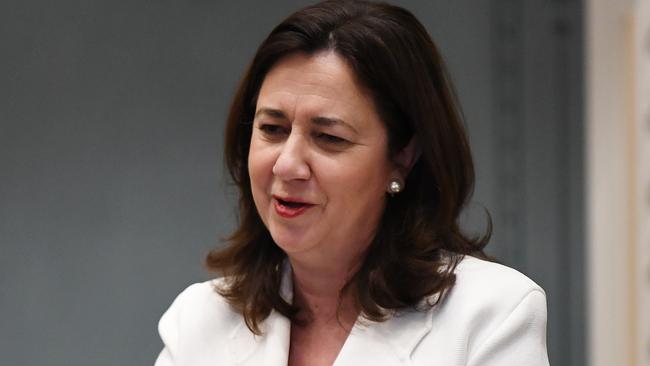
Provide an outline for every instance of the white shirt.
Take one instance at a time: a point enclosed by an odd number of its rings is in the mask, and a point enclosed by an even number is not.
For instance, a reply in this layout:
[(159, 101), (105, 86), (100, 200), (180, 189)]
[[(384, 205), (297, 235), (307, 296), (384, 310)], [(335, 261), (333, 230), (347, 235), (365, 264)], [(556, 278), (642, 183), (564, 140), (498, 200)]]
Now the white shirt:
[[(549, 364), (546, 347), (546, 300), (544, 290), (520, 272), (502, 265), (467, 256), (456, 267), (456, 282), (443, 301), (428, 311), (406, 311), (383, 322), (373, 322), (360, 318), (352, 329), (333, 365), (371, 365), (510, 366), (540, 366)], [(261, 365), (286, 365), (289, 353), (290, 321), (275, 311), (262, 323), (263, 336), (254, 336), (246, 326), (242, 316), (230, 308), (226, 301), (214, 291), (214, 286), (222, 281), (218, 279), (192, 285), (182, 292), (160, 319), (159, 330), (164, 346), (154, 366)], [(282, 286), (282, 295), (291, 298), (290, 272), (286, 270)]]

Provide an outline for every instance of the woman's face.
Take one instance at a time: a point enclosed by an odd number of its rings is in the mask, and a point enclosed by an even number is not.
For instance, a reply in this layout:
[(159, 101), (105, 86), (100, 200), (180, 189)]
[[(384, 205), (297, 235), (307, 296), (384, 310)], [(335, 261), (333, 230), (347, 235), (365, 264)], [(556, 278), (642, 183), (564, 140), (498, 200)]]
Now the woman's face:
[(313, 55), (295, 54), (281, 59), (266, 76), (258, 97), (249, 154), (248, 165), (253, 197), (260, 216), (275, 241), (292, 259), (311, 264), (342, 263), (360, 258), (373, 237), (383, 211), (386, 189), (395, 172), (387, 157), (387, 134), (369, 96), (356, 82), (351, 70), (341, 57), (331, 51)]

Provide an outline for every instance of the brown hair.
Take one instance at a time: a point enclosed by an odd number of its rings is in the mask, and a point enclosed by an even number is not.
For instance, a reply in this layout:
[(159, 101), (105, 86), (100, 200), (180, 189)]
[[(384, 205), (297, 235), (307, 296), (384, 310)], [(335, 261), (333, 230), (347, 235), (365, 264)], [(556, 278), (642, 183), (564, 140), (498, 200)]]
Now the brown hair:
[(227, 121), (225, 141), (225, 163), (239, 190), (239, 227), (228, 239), (228, 247), (211, 251), (206, 258), (206, 267), (228, 277), (228, 286), (218, 290), (244, 317), (249, 329), (259, 334), (259, 325), (274, 309), (296, 322), (298, 309), (280, 297), (281, 265), (287, 256), (273, 241), (256, 210), (251, 191), (247, 161), (258, 92), (267, 73), (282, 57), (296, 53), (312, 54), (324, 50), (332, 51), (347, 61), (361, 84), (370, 92), (389, 137), (389, 154), (392, 159), (414, 137), (422, 151), (405, 182), (405, 190), (388, 200), (381, 221), (363, 264), (347, 287), (353, 289), (357, 304), (366, 318), (378, 321), (385, 319), (389, 312), (415, 306), (433, 307), (455, 282), (454, 268), (464, 254), (482, 255), (492, 230), (489, 215), (486, 234), (479, 238), (469, 238), (459, 229), (458, 218), (473, 191), (474, 171), (469, 144), (451, 84), (438, 51), (422, 24), (408, 10), (387, 4), (364, 1), (330, 0), (307, 7), (291, 15), (274, 29), (259, 48), (234, 97)]

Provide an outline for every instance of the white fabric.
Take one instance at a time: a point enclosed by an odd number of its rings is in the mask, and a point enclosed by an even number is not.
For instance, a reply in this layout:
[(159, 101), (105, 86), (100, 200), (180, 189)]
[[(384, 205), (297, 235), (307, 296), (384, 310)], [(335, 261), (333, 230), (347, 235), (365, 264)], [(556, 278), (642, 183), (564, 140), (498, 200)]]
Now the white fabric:
[[(457, 279), (456, 284), (442, 303), (426, 312), (410, 311), (380, 323), (359, 320), (352, 330), (336, 360), (334, 365), (371, 365), (510, 366), (540, 366), (549, 364), (546, 347), (546, 300), (544, 291), (530, 279), (512, 268), (466, 256), (456, 268)], [(242, 317), (231, 309), (222, 297), (213, 290), (219, 279), (190, 286), (178, 296), (159, 322), (159, 330), (164, 346), (154, 366), (273, 365), (287, 365), (291, 323), (284, 317), (274, 311), (263, 324), (264, 336), (254, 336), (245, 325)], [(291, 296), (291, 282), (286, 270), (282, 296)]]

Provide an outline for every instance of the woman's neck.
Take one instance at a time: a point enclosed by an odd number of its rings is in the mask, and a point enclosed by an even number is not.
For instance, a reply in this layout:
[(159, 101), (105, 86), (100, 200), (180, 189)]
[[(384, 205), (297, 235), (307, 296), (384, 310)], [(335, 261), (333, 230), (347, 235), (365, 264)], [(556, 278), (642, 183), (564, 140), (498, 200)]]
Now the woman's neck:
[(301, 315), (305, 316), (309, 324), (330, 324), (335, 321), (346, 328), (351, 328), (359, 313), (351, 288), (344, 288), (359, 267), (360, 263), (353, 265), (337, 264), (327, 267), (302, 266), (292, 261), (294, 292), (294, 304), (302, 308)]

